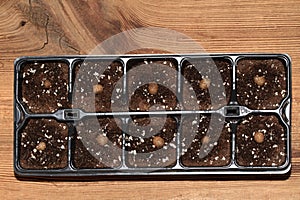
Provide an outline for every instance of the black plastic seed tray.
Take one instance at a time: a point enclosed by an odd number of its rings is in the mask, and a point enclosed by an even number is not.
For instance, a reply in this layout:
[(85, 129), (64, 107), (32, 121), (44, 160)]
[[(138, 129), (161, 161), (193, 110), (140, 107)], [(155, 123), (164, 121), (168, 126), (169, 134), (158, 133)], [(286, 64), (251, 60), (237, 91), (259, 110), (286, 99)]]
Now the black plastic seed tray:
[(245, 174), (275, 175), (289, 173), (291, 166), (290, 116), (291, 100), (291, 62), (289, 56), (284, 54), (193, 54), (191, 55), (147, 55), (30, 57), (18, 58), (15, 62), (15, 131), (14, 166), (16, 175), (24, 177), (88, 177), (112, 175), (214, 175), (226, 174), (230, 175)]

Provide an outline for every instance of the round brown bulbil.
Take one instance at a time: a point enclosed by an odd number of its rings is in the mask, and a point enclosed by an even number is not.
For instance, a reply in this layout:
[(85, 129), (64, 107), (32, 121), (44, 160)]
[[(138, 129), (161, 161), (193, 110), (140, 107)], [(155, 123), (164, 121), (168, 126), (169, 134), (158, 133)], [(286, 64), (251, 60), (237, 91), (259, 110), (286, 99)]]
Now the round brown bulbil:
[(254, 82), (259, 86), (263, 86), (265, 84), (266, 80), (264, 76), (258, 76), (258, 75), (254, 77)]
[(210, 84), (211, 81), (209, 79), (203, 78), (199, 83), (199, 87), (203, 90), (205, 90), (209, 88)]
[(44, 84), (44, 87), (48, 89), (51, 87), (51, 82), (50, 81), (46, 79), (43, 84)]
[(37, 150), (42, 151), (46, 149), (46, 143), (44, 142), (40, 142), (36, 147)]
[(165, 142), (163, 138), (159, 136), (155, 136), (153, 139), (153, 145), (155, 145), (155, 147), (160, 148), (164, 146)]
[(106, 145), (108, 142), (108, 138), (105, 136), (101, 134), (102, 135), (98, 135), (96, 138), (98, 144), (102, 146)]
[(93, 91), (95, 94), (99, 94), (103, 92), (103, 86), (101, 84), (97, 84), (93, 86)]
[(254, 138), (255, 142), (260, 143), (264, 142), (264, 134), (261, 132), (255, 132), (254, 134)]
[(148, 89), (149, 93), (153, 95), (157, 94), (158, 90), (158, 84), (154, 82), (150, 83), (149, 84)]

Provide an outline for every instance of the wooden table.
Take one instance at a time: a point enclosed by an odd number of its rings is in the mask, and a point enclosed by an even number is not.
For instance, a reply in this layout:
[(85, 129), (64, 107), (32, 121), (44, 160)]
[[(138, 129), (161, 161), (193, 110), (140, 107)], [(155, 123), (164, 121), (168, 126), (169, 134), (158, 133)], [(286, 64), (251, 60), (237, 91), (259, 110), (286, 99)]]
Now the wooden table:
[[(211, 0), (205, 1), (177, 0), (167, 1), (155, 0), (123, 1), (119, 0), (102, 2), (94, 0), (84, 1), (74, 0), (68, 1), (2, 0), (0, 4), (0, 122), (0, 199), (42, 199), (46, 198), (89, 199), (108, 199), (112, 198), (125, 199), (214, 199), (218, 198), (235, 199), (300, 199), (300, 193), (300, 92), (300, 28), (300, 0), (249, 1)], [(95, 46), (111, 36), (129, 29), (152, 26), (171, 29), (185, 34), (201, 44), (207, 52), (257, 52), (288, 53), (292, 58), (293, 102), (292, 121), (292, 172), (289, 179), (280, 181), (262, 180), (248, 180), (226, 181), (217, 180), (151, 181), (107, 181), (85, 182), (43, 182), (20, 181), (15, 178), (13, 171), (13, 77), (13, 61), (20, 56), (35, 55), (88, 54)]]

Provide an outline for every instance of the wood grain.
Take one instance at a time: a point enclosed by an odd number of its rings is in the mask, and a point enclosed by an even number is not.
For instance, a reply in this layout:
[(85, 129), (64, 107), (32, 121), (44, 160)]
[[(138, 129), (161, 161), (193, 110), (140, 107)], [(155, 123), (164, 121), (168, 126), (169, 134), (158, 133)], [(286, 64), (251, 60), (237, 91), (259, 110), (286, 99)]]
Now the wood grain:
[[(0, 191), (1, 199), (35, 199), (40, 198), (65, 199), (110, 199), (114, 198), (121, 199), (236, 199), (244, 198), (249, 199), (300, 199), (300, 110), (300, 52), (300, 0), (275, 0), (251, 1), (209, 0), (205, 1), (179, 0), (166, 1), (154, 0), (127, 0), (101, 1), (91, 0), (87, 1), (73, 0), (68, 1), (8, 0), (1, 0), (0, 5), (0, 125)], [(288, 53), (292, 58), (293, 103), (292, 120), (292, 145), (293, 167), (291, 176), (288, 180), (276, 181), (265, 180), (215, 181), (186, 181), (108, 181), (86, 182), (46, 182), (20, 181), (15, 178), (13, 172), (13, 62), (18, 56), (41, 55), (87, 54), (93, 50), (95, 46), (111, 36), (130, 29), (151, 26), (162, 27), (175, 30), (185, 34), (197, 41), (208, 52), (263, 52)], [(148, 36), (150, 41), (154, 36)]]

